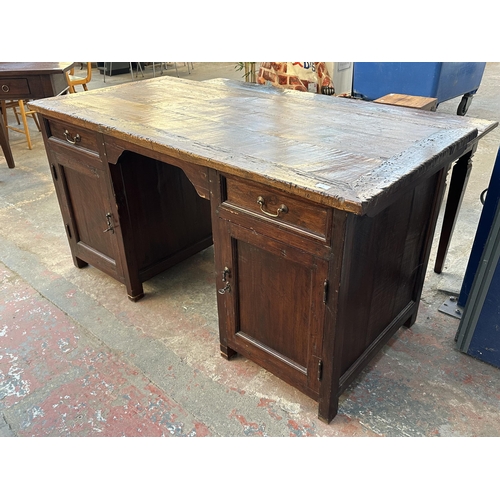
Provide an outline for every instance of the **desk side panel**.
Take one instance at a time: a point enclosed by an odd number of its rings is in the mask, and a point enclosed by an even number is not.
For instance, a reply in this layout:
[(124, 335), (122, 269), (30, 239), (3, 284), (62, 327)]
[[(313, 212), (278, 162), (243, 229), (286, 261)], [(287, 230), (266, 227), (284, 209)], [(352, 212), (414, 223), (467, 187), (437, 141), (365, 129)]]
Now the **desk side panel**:
[(441, 191), (442, 173), (439, 172), (414, 188), (410, 195), (403, 196), (375, 217), (361, 216), (352, 216), (350, 247), (346, 249), (341, 288), (347, 296), (345, 309), (339, 311), (338, 333), (343, 336), (341, 364), (341, 371), (343, 379), (342, 391), (354, 373), (358, 373), (374, 354), (399, 327), (416, 315), (423, 282), (422, 277), (427, 265), (428, 249), (435, 224), (435, 208)]

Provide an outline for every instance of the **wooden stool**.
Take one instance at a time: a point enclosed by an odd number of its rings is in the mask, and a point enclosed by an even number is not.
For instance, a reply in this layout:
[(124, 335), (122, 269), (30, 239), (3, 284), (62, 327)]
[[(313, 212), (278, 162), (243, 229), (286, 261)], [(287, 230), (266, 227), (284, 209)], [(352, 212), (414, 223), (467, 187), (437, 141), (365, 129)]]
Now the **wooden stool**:
[(435, 111), (437, 107), (437, 99), (435, 98), (392, 93), (374, 100), (373, 102), (392, 105), (413, 108), (432, 111)]
[[(27, 116), (30, 116), (34, 121), (39, 131), (41, 130), (39, 123), (36, 117), (36, 112), (27, 110), (25, 106), (25, 100), (11, 101), (2, 101), (0, 103), (4, 122), (7, 135), (9, 129), (22, 133), (26, 136), (28, 147), (31, 151), (32, 145), (27, 120)], [(19, 115), (20, 115), (23, 123), (23, 129), (8, 124), (7, 109), (13, 109), (18, 125), (20, 125)], [(18, 114), (17, 107), (19, 107), (19, 112)]]

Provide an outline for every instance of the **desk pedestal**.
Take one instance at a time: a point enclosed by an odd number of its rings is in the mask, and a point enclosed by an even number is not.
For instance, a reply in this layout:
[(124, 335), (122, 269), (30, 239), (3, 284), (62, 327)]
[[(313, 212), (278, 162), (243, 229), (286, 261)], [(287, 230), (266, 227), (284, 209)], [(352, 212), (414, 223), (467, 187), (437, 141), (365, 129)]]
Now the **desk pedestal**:
[[(338, 397), (375, 354), (402, 325), (410, 326), (415, 322), (435, 225), (444, 189), (444, 167), (374, 217), (360, 216), (311, 203), (265, 186), (215, 174), (212, 202), (221, 350), (223, 356), (229, 358), (239, 353), (249, 358), (319, 402), (319, 418), (329, 423), (337, 412)], [(261, 197), (265, 200), (264, 213), (258, 201)]]
[(43, 119), (43, 133), (51, 169), (65, 227), (74, 262), (78, 268), (90, 264), (125, 284), (129, 298), (134, 301), (138, 300), (144, 295), (142, 283), (175, 264), (193, 255), (212, 244), (211, 218), (209, 201), (200, 197), (182, 170), (174, 166), (131, 152), (124, 152), (115, 163), (109, 163), (101, 134), (81, 129), (69, 128), (57, 121)]

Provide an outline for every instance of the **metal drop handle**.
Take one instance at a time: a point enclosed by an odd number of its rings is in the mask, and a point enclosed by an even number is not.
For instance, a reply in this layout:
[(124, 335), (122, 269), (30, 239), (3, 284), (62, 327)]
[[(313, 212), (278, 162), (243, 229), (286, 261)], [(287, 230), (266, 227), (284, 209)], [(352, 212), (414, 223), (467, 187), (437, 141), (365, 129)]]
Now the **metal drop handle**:
[(257, 203), (260, 207), (260, 210), (265, 214), (271, 217), (275, 218), (279, 217), (280, 213), (288, 213), (288, 207), (284, 204), (283, 204), (277, 209), (277, 213), (275, 214), (268, 212), (263, 208), (265, 204), (265, 199), (261, 196), (260, 195), (257, 199)]
[(3, 92), (8, 93), (10, 91), (10, 87), (9, 86), (4, 84), (1, 88)]
[(68, 130), (64, 130), (64, 135), (67, 141), (68, 142), (74, 145), (75, 144), (81, 141), (81, 138), (79, 134), (77, 133), (74, 139)]

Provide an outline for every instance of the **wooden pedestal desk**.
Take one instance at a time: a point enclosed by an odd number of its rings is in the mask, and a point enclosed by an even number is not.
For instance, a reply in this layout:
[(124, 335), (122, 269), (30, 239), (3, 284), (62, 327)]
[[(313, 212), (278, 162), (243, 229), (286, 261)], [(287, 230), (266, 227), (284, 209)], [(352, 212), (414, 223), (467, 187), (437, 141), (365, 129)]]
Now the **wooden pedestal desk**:
[(30, 103), (42, 119), (45, 145), (75, 265), (91, 264), (124, 283), (130, 298), (136, 300), (143, 295), (142, 281), (213, 243), (215, 258), (215, 290), (217, 294), (221, 352), (228, 359), (239, 352), (319, 402), (319, 418), (328, 422), (336, 415), (339, 395), (381, 347), (402, 325), (411, 326), (415, 320), (448, 169), (455, 160), (468, 162), (480, 138), (498, 124), (492, 122), (319, 95), (307, 94), (224, 80), (200, 82), (164, 77)]

